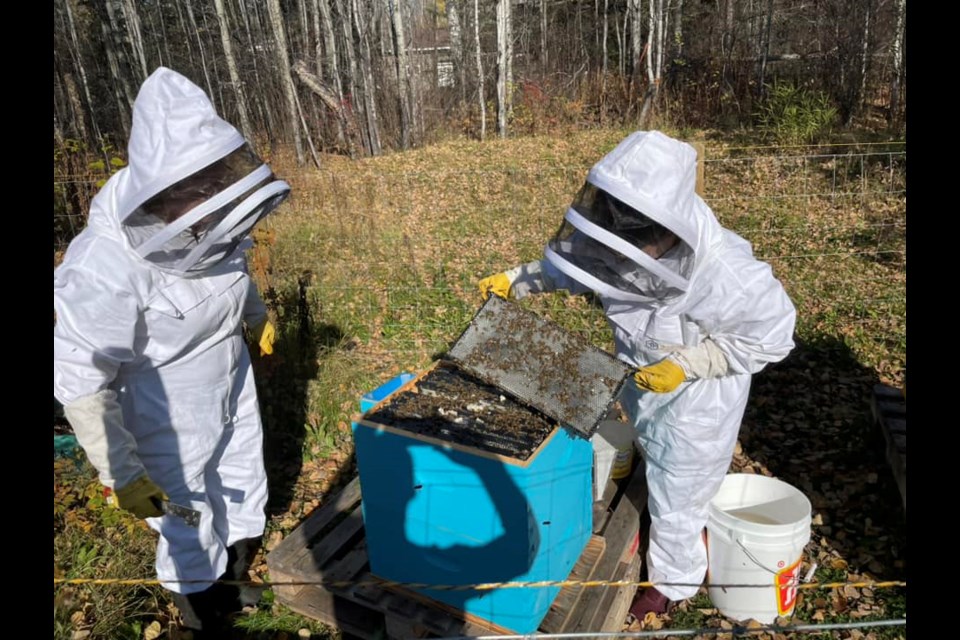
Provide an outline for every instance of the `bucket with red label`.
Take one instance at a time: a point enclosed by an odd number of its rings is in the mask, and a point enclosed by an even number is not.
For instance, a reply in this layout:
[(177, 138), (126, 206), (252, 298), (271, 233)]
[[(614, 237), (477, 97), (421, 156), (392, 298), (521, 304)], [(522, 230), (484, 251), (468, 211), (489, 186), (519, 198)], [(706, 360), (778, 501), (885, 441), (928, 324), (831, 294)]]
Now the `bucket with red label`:
[(811, 506), (808, 498), (796, 488), (775, 478), (751, 474), (728, 474), (710, 504), (707, 526), (708, 570), (708, 589), (711, 600), (723, 615), (739, 621), (752, 619), (765, 624), (773, 623), (779, 617), (792, 615), (795, 606), (803, 552), (810, 538)]

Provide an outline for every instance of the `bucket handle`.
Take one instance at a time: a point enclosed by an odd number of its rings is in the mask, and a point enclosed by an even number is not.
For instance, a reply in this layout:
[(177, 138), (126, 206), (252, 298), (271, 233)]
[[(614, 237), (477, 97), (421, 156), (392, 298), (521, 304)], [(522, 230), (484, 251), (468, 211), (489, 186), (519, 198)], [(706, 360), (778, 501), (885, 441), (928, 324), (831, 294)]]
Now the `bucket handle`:
[[(741, 535), (735, 535), (731, 529), (729, 532), (731, 537), (750, 560), (754, 562), (757, 566), (775, 576), (778, 576), (778, 572), (770, 569), (758, 560), (746, 547), (743, 543)], [(798, 582), (796, 579), (794, 582)]]

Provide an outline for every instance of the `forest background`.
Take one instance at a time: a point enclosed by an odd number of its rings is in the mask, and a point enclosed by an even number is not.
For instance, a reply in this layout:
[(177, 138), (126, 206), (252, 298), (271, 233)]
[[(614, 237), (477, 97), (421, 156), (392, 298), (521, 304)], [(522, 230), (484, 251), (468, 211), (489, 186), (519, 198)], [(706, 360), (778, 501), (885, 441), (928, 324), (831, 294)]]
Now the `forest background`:
[[(359, 396), (402, 371), (420, 371), (459, 334), (479, 305), (478, 278), (538, 257), (592, 164), (633, 129), (660, 129), (698, 145), (704, 170), (704, 197), (723, 224), (750, 240), (758, 257), (770, 263), (798, 308), (797, 347), (787, 360), (756, 377), (733, 469), (774, 475), (803, 489), (814, 505), (813, 535), (804, 561), (817, 580), (899, 579), (905, 576), (905, 521), (899, 492), (869, 407), (874, 384), (904, 387), (906, 366), (906, 0), (437, 0), (54, 0), (54, 267), (84, 222), (91, 197), (124, 164), (130, 112), (140, 82), (160, 64), (178, 70), (207, 91), (222, 115), (244, 131), (278, 175), (293, 185), (293, 198), (258, 228), (250, 264), (279, 327), (277, 353), (255, 362), (266, 431), (271, 493), (267, 551), (355, 474), (350, 427)], [(54, 562), (56, 578), (152, 578), (153, 536), (141, 523), (104, 504), (97, 478), (81, 454), (55, 459)], [(56, 585), (54, 597), (54, 638), (179, 638), (175, 611), (163, 591), (150, 585)], [(875, 590), (847, 587), (800, 598), (797, 622), (868, 621), (905, 616), (906, 589)], [(524, 302), (525, 306), (611, 350), (610, 332), (596, 306), (560, 292)], [(236, 624), (238, 637), (282, 637), (303, 628), (324, 637), (332, 632), (268, 599)], [(661, 623), (679, 628), (725, 624), (704, 596)], [(831, 637), (904, 637), (901, 630), (835, 632)], [(55, 403), (54, 435), (70, 431)], [(252, 578), (270, 579), (261, 556)]]

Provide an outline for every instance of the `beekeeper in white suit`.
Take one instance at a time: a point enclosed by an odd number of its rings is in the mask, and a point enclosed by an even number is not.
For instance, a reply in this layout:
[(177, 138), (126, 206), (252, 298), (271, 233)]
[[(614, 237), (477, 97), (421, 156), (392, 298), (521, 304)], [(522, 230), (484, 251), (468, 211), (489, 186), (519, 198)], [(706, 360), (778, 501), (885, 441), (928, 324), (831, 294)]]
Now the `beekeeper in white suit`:
[[(157, 576), (172, 593), (187, 628), (209, 631), (242, 594), (218, 584), (176, 581), (213, 581), (219, 578), (243, 578), (264, 529), (267, 492), (258, 401), (243, 329), (245, 324), (264, 355), (272, 352), (274, 329), (247, 269), (244, 254), (251, 228), (289, 195), (289, 185), (277, 179), (233, 126), (219, 118), (205, 93), (184, 76), (161, 67), (143, 83), (134, 105), (127, 166), (113, 175), (92, 201), (87, 226), (71, 243), (54, 276), (54, 395), (61, 403), (83, 449), (120, 506), (142, 518), (160, 534), (156, 557)], [(200, 511), (199, 528), (192, 528), (182, 519), (160, 513), (160, 499)]]
[(676, 602), (695, 596), (708, 568), (703, 533), (709, 505), (730, 465), (753, 374), (785, 357), (793, 347), (795, 308), (769, 266), (753, 257), (750, 243), (720, 225), (711, 210), (695, 192), (696, 152), (692, 147), (656, 131), (632, 133), (590, 170), (586, 182), (565, 216), (562, 226), (546, 247), (544, 259), (480, 280), (481, 293), (520, 298), (534, 292), (568, 289), (571, 293), (595, 292), (602, 304), (614, 335), (618, 357), (638, 368), (634, 385), (626, 385), (622, 402), (637, 431), (637, 443), (645, 456), (651, 524), (647, 557), (648, 579), (657, 586), (638, 592), (630, 612), (640, 620), (647, 612), (664, 613)]

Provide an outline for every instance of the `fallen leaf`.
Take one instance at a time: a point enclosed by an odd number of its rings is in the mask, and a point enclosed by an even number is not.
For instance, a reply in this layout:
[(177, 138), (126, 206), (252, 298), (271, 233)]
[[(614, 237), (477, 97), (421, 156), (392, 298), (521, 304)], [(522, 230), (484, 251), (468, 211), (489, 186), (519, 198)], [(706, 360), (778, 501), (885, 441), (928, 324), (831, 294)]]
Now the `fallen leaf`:
[(649, 611), (645, 616), (642, 622), (642, 626), (646, 629), (657, 630), (663, 628), (663, 622), (659, 618), (655, 612)]
[(282, 532), (278, 531), (273, 531), (270, 535), (265, 546), (267, 550), (271, 550), (277, 546), (281, 542), (283, 538)]
[(159, 621), (154, 620), (154, 621), (150, 623), (144, 631), (144, 640), (154, 640), (159, 637), (162, 633), (162, 627)]

